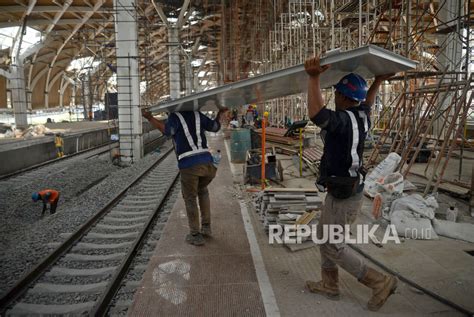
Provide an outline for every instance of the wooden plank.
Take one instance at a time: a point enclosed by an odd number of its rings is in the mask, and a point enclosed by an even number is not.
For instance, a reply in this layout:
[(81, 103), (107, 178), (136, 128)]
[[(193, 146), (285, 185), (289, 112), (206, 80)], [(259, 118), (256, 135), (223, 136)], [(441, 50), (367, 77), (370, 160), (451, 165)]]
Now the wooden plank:
[(303, 194), (285, 194), (281, 193), (283, 194), (276, 194), (274, 195), (275, 199), (292, 200), (305, 200), (306, 198), (307, 197)]
[(263, 192), (292, 192), (290, 193), (297, 192), (303, 192), (314, 193), (318, 193), (318, 190), (315, 188), (267, 188), (263, 190), (265, 191)]
[(308, 240), (308, 241), (303, 242), (300, 244), (285, 244), (286, 248), (287, 247), (293, 252), (310, 248), (315, 247), (316, 245), (312, 240)]

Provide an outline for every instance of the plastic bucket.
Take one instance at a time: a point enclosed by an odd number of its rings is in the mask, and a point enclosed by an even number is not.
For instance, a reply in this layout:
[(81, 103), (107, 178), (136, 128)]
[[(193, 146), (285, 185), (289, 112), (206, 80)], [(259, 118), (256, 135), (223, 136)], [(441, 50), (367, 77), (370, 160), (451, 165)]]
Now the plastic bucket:
[(244, 129), (240, 128), (238, 129), (233, 129), (231, 132), (231, 161), (234, 163), (244, 163), (246, 160), (246, 154), (249, 149), (251, 149), (251, 138), (249, 129)]

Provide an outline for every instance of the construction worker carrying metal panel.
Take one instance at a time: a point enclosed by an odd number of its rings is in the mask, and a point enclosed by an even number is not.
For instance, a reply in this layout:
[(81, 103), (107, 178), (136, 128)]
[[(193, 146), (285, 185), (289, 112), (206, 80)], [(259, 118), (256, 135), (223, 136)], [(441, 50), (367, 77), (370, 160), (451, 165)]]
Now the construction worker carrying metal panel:
[[(190, 232), (186, 237), (186, 241), (193, 245), (202, 245), (205, 243), (203, 236), (211, 236), (211, 221), (209, 192), (207, 187), (215, 176), (217, 170), (213, 163), (213, 158), (208, 148), (205, 131), (216, 132), (220, 131), (220, 120), (227, 109), (220, 109), (215, 120), (209, 118), (200, 112), (196, 111), (191, 111), (175, 112), (170, 114), (167, 120), (159, 120), (153, 117), (150, 112), (143, 110), (142, 114), (150, 123), (164, 134), (173, 138), (175, 149), (178, 159), (178, 166), (180, 170), (181, 188), (182, 194), (185, 204), (189, 224)], [(199, 210), (201, 213), (201, 221), (199, 221)], [(199, 201), (199, 209), (196, 201), (197, 197)]]
[[(353, 223), (362, 205), (362, 194), (365, 174), (362, 162), (365, 138), (370, 127), (370, 111), (381, 83), (394, 74), (377, 76), (369, 90), (365, 80), (359, 75), (352, 73), (343, 77), (335, 86), (335, 111), (325, 108), (320, 86), (320, 75), (330, 67), (330, 65), (321, 66), (318, 56), (305, 61), (305, 69), (309, 76), (308, 85), (308, 114), (312, 121), (322, 129), (322, 135), (324, 139), (324, 150), (320, 167), (320, 176), (317, 183), (318, 187), (323, 187), (327, 190), (327, 194), (319, 223), (317, 229), (318, 238), (322, 238), (324, 226), (333, 225), (344, 225)], [(338, 281), (338, 267), (342, 268), (356, 278), (363, 284), (373, 290), (372, 296), (368, 302), (368, 310), (377, 311), (395, 290), (397, 286), (397, 279), (393, 276), (385, 275), (366, 265), (357, 253), (344, 243), (333, 243), (327, 242), (320, 245), (321, 263), (321, 282), (307, 281), (306, 284), (311, 292), (321, 294), (330, 299), (338, 300), (340, 296)]]

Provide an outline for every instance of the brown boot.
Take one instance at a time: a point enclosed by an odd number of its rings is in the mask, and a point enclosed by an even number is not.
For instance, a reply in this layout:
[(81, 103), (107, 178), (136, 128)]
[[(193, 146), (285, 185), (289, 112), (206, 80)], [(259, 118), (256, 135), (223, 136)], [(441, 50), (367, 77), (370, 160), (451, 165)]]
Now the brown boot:
[(397, 278), (393, 276), (385, 275), (369, 267), (364, 277), (360, 281), (361, 283), (373, 290), (372, 296), (368, 302), (368, 309), (372, 311), (376, 311), (380, 309), (386, 301), (391, 294), (393, 294), (397, 287)]
[(311, 281), (307, 281), (306, 284), (307, 287), (311, 292), (323, 295), (332, 300), (339, 300), (340, 296), (338, 285), (338, 267), (331, 269), (326, 269), (322, 268), (321, 271), (322, 280), (317, 282)]

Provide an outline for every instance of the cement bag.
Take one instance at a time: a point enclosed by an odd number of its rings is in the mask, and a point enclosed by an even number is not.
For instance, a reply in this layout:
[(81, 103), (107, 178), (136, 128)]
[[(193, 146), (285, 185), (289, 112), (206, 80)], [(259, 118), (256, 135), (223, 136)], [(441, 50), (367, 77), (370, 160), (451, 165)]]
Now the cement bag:
[(417, 188), (413, 183), (406, 179), (404, 181), (403, 190), (406, 191), (410, 191), (417, 190)]
[(435, 209), (439, 207), (434, 197), (431, 197), (425, 200), (421, 195), (417, 194), (413, 194), (408, 196), (397, 199), (392, 203), (390, 211), (390, 215), (397, 210), (408, 210), (423, 217), (430, 219), (433, 219), (435, 214)]
[(397, 172), (395, 173), (391, 173), (384, 178), (381, 182), (379, 181), (375, 182), (380, 185), (379, 186), (384, 191), (390, 194), (400, 194), (403, 192), (404, 188), (404, 180), (403, 175)]
[(378, 185), (375, 183), (380, 180), (381, 180), (391, 173), (393, 173), (400, 162), (401, 158), (397, 153), (391, 153), (380, 163), (366, 176), (365, 183), (365, 189), (364, 187), (365, 192), (368, 196), (373, 197), (378, 193), (377, 188)]
[(434, 229), (438, 235), (469, 242), (474, 243), (474, 225), (469, 223), (457, 223), (445, 220), (433, 219), (433, 225)]
[(439, 239), (429, 219), (420, 217), (407, 210), (395, 210), (390, 217), (391, 224), (395, 226), (398, 235), (404, 237), (412, 239), (423, 239), (427, 240), (434, 239)]

